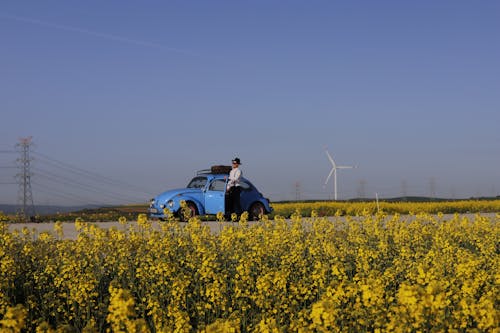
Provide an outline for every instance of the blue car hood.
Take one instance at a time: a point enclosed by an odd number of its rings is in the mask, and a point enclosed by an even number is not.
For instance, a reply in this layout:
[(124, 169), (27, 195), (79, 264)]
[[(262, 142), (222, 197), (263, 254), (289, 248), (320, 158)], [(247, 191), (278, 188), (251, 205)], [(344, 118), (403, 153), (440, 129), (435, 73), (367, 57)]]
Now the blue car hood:
[(201, 191), (200, 189), (186, 188), (181, 188), (177, 189), (173, 189), (168, 191), (166, 191), (160, 194), (156, 197), (158, 199), (167, 200), (174, 197), (178, 195), (182, 195), (196, 193), (200, 193)]

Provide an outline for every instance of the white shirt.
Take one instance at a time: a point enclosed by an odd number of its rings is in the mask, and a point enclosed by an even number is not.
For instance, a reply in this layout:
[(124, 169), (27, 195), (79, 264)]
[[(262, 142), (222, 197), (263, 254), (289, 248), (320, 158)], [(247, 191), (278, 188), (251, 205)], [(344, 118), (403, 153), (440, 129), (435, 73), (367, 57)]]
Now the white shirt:
[(227, 190), (234, 186), (240, 186), (239, 183), (242, 172), (239, 168), (232, 168), (229, 174), (229, 180), (227, 186)]

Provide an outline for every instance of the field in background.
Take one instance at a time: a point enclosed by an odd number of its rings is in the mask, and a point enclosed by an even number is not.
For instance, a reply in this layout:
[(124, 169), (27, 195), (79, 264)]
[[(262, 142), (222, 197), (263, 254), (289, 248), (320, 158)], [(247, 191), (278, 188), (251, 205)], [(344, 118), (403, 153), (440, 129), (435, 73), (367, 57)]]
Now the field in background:
[(275, 210), (275, 214), (287, 217), (290, 216), (298, 210), (302, 216), (310, 216), (313, 211), (319, 216), (333, 216), (337, 215), (348, 216), (362, 215), (367, 213), (374, 214), (381, 211), (390, 214), (407, 214), (424, 213), (435, 214), (439, 213), (448, 214), (476, 213), (480, 212), (487, 213), (491, 213), (500, 212), (500, 199), (494, 200), (460, 200), (420, 201), (382, 201), (378, 202), (374, 201), (327, 201), (274, 203), (272, 206)]
[[(313, 212), (318, 216), (332, 216), (339, 215), (346, 216), (359, 215), (367, 213), (375, 214), (380, 211), (390, 214), (437, 213), (451, 214), (458, 213), (475, 213), (479, 212), (488, 213), (500, 212), (500, 199), (484, 199), (482, 200), (443, 200), (421, 201), (334, 201), (278, 202), (270, 203), (275, 210), (269, 217), (281, 216), (287, 218), (298, 211), (304, 217), (310, 216)], [(128, 220), (136, 220), (140, 214), (146, 214), (148, 206), (143, 204), (130, 205), (85, 209), (72, 212), (64, 212), (53, 214), (37, 215), (35, 218), (36, 222), (53, 222), (57, 221), (72, 222), (79, 218), (85, 221), (118, 221), (119, 217), (124, 217)], [(17, 220), (15, 215), (9, 214), (7, 219), (12, 222)], [(208, 217), (200, 216), (201, 220), (214, 220), (213, 216)]]

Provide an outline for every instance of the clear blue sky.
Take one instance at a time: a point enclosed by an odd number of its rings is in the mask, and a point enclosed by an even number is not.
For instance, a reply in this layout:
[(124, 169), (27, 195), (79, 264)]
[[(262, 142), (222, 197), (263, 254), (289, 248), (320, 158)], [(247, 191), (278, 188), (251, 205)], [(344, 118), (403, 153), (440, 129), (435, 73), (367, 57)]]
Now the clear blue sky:
[(12, 152), (20, 137), (33, 136), (32, 187), (35, 204), (65, 204), (145, 202), (164, 189), (185, 186), (196, 170), (215, 164), (228, 164), (235, 155), (241, 158), (243, 173), (273, 200), (300, 199), (325, 199), (332, 197), (333, 183), (323, 186), (331, 166), (325, 154), (325, 146), (340, 165), (357, 165), (358, 169), (338, 171), (339, 198), (410, 195), (430, 195), (458, 198), (500, 194), (500, 2), (495, 0), (475, 1), (248, 1), (52, 1), (2, 1), (0, 8), (0, 184), (0, 203), (16, 203), (19, 187), (12, 183), (17, 170), (10, 167), (20, 155)]

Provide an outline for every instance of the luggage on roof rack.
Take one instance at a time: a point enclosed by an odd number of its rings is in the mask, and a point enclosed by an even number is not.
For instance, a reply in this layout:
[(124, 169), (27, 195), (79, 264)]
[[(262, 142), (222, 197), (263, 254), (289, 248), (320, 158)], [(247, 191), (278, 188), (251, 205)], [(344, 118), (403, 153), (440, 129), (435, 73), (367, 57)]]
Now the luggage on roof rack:
[(215, 165), (208, 169), (199, 170), (195, 173), (198, 175), (205, 174), (210, 174), (208, 173), (215, 174), (229, 174), (232, 168), (232, 166), (219, 165)]
[(211, 166), (211, 173), (216, 174), (229, 174), (232, 168), (232, 166), (218, 165), (213, 165), (215, 166)]

